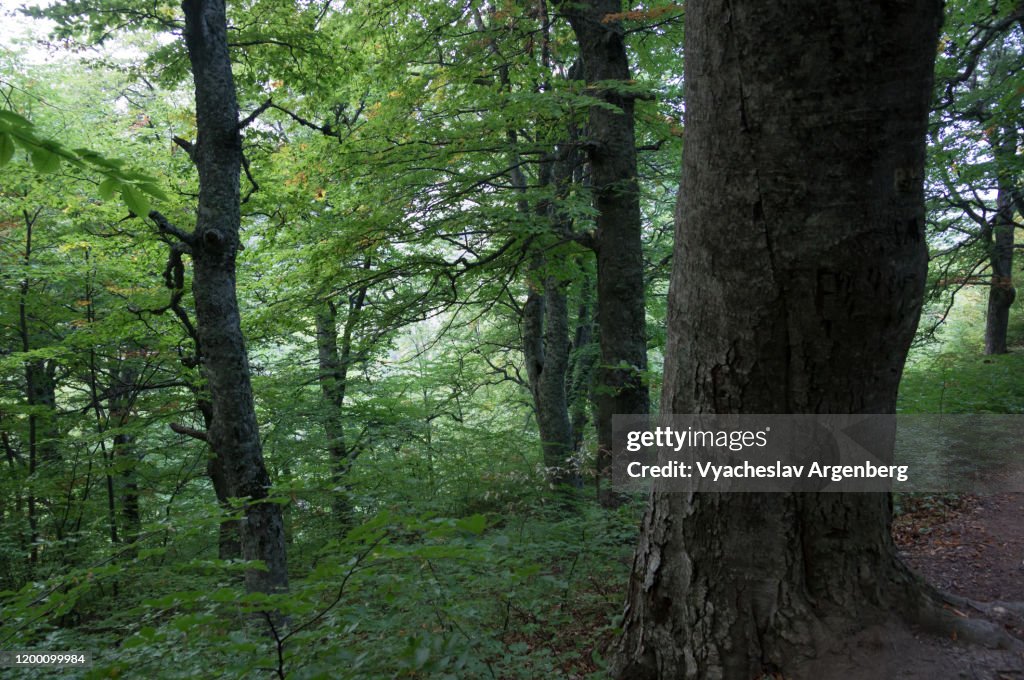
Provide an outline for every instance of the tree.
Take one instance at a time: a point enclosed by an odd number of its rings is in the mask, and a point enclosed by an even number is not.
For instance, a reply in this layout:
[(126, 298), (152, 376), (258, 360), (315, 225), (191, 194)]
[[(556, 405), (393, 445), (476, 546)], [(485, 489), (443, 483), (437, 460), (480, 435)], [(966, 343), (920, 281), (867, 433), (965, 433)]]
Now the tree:
[[(346, 301), (346, 313), (342, 324), (340, 348), (338, 340), (338, 305), (332, 300), (327, 300), (315, 317), (319, 375), (318, 379), (327, 410), (324, 419), (324, 428), (327, 436), (334, 496), (333, 513), (340, 526), (345, 527), (351, 524), (351, 501), (345, 492), (346, 476), (360, 450), (346, 442), (342, 416), (349, 379), (349, 369), (356, 359), (353, 350), (354, 339), (353, 335), (366, 302), (368, 286), (364, 283)], [(368, 257), (365, 261), (365, 269), (369, 269), (371, 261)]]
[(989, 287), (985, 331), (985, 354), (1006, 354), (1010, 309), (1016, 295), (1013, 280), (1014, 242), (1017, 216), (1024, 215), (1024, 183), (1019, 145), (1024, 95), (1024, 69), (1020, 69), (1024, 3), (989, 6), (965, 1), (952, 3), (948, 12), (950, 19), (942, 37), (943, 49), (936, 67), (937, 93), (929, 153), (929, 179), (932, 234), (936, 262), (932, 297), (943, 298), (950, 307), (958, 291), (968, 285), (981, 284)]
[[(924, 142), (942, 3), (932, 0), (892, 3), (790, 1), (772, 4), (722, 0), (687, 6), (685, 73), (686, 101), (685, 152), (677, 220), (662, 413), (892, 413), (905, 357), (917, 325), (926, 273), (923, 194)], [(928, 594), (899, 563), (890, 537), (891, 501), (887, 494), (655, 494), (646, 513), (635, 558), (617, 667), (618, 678), (751, 678), (765, 672), (782, 672), (812, 653), (825, 619), (856, 625), (871, 622), (894, 610), (925, 617), (935, 612)]]
[(560, 3), (578, 41), (584, 79), (600, 101), (590, 107), (586, 146), (594, 198), (597, 265), (597, 323), (601, 354), (597, 372), (596, 423), (598, 434), (597, 473), (598, 486), (609, 468), (612, 437), (612, 415), (617, 414), (646, 414), (649, 410), (649, 393), (645, 378), (647, 364), (644, 269), (634, 116), (635, 93), (628, 89), (631, 79), (623, 27), (618, 17), (622, 7), (621, 0), (587, 0)]
[(193, 291), (198, 339), (204, 360), (204, 374), (209, 388), (212, 417), (205, 437), (226, 474), (230, 495), (247, 500), (241, 535), (242, 558), (263, 561), (265, 569), (249, 569), (246, 574), (246, 586), (249, 591), (271, 592), (287, 588), (284, 529), (280, 506), (268, 501), (270, 480), (264, 464), (251, 384), (248, 357), (242, 332), (235, 283), (235, 260), (240, 247), (240, 179), (242, 163), (241, 128), (227, 37), (227, 22), (223, 0), (187, 0), (183, 5), (185, 16), (185, 37), (195, 85), (197, 140), (190, 153), (199, 174), (199, 202), (194, 232), (185, 233), (154, 212), (149, 214), (161, 229), (181, 240), (176, 267), (183, 251), (193, 258)]

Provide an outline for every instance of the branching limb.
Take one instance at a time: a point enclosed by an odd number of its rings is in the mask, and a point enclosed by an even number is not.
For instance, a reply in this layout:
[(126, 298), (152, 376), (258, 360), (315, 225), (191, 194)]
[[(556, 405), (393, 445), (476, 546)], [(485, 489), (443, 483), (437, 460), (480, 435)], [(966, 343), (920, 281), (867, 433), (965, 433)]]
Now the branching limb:
[(292, 118), (296, 122), (305, 127), (318, 131), (327, 136), (341, 139), (340, 133), (334, 130), (329, 123), (321, 126), (300, 116), (295, 113), (276, 104), (268, 102), (268, 107), (278, 110)]
[(260, 188), (253, 176), (251, 171), (250, 164), (246, 156), (243, 153), (242, 158), (242, 166), (245, 174), (250, 184), (249, 190), (241, 200), (240, 203), (243, 204), (247, 203), (253, 194)]
[(172, 141), (178, 146), (184, 150), (192, 161), (195, 162), (194, 153), (194, 147), (193, 143), (179, 136), (176, 135), (172, 137)]
[(178, 434), (185, 435), (201, 441), (208, 442), (208, 436), (206, 432), (199, 430), (177, 423), (170, 423), (169, 426), (171, 430)]
[(241, 130), (245, 128), (253, 122), (264, 112), (273, 105), (272, 103), (272, 99), (268, 98), (265, 102), (258, 107), (238, 124), (238, 129)]
[(157, 211), (153, 210), (149, 214), (149, 218), (155, 222), (161, 234), (169, 235), (174, 237), (184, 244), (191, 246), (194, 242), (195, 238), (193, 234), (188, 233), (174, 225), (164, 216)]

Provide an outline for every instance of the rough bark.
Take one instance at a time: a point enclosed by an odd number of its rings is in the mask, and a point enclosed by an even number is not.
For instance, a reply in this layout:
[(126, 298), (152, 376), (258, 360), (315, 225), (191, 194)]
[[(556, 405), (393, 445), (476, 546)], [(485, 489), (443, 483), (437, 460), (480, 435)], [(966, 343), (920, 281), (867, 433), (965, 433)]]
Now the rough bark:
[[(566, 388), (569, 361), (568, 306), (565, 285), (552, 276), (545, 276), (542, 284), (531, 282), (527, 300), (523, 309), (523, 347), (528, 379), (541, 440), (543, 459), (549, 481), (553, 486), (578, 485), (578, 475), (573, 464), (572, 455), (573, 434), (569, 417)], [(538, 259), (532, 269), (536, 275), (540, 264)]]
[(239, 250), (240, 206), (239, 180), (242, 158), (237, 102), (227, 42), (227, 23), (223, 0), (186, 0), (183, 4), (185, 16), (185, 35), (195, 86), (197, 137), (193, 157), (199, 175), (200, 193), (195, 229), (189, 240), (194, 269), (192, 286), (196, 313), (196, 328), (203, 353), (203, 366), (213, 414), (206, 437), (225, 478), (230, 496), (247, 499), (241, 530), (242, 557), (247, 560), (261, 560), (267, 569), (246, 572), (246, 588), (251, 591), (271, 592), (287, 588), (283, 518), (279, 504), (265, 502), (271, 483), (264, 464), (255, 412), (246, 347), (241, 330), (235, 283), (235, 261)]
[[(685, 153), (669, 304), (669, 326), (662, 411), (666, 413), (892, 413), (897, 387), (920, 311), (927, 263), (922, 186), (925, 132), (941, 8), (937, 0), (890, 3), (729, 0), (711, 0), (687, 6)], [(888, 494), (664, 494), (653, 494), (635, 558), (616, 672), (618, 678), (718, 678), (744, 680), (786, 670), (815, 652), (823, 622), (863, 623), (893, 608), (912, 615), (928, 608), (930, 600), (897, 560), (890, 536), (891, 503)]]
[(641, 414), (649, 412), (649, 391), (643, 374), (647, 370), (642, 238), (635, 142), (633, 97), (618, 90), (615, 86), (631, 80), (622, 24), (618, 21), (606, 20), (608, 16), (622, 11), (622, 0), (575, 0), (560, 4), (576, 35), (585, 79), (594, 94), (617, 109), (594, 106), (590, 108), (586, 144), (596, 216), (596, 233), (598, 320), (601, 353), (597, 379), (596, 425), (598, 434), (597, 472), (598, 490), (609, 469), (612, 435), (612, 415), (617, 414)]

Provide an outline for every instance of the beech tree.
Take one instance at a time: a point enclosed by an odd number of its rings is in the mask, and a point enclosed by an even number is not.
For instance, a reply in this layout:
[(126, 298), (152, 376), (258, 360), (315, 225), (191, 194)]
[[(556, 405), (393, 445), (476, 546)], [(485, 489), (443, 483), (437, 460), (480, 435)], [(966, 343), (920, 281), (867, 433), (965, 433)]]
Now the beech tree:
[(947, 312), (939, 316), (939, 323), (945, 320), (958, 292), (970, 284), (989, 287), (984, 340), (985, 354), (1006, 354), (1011, 307), (1016, 296), (1013, 275), (1015, 231), (1019, 217), (1024, 214), (1024, 181), (1021, 170), (1024, 159), (1020, 149), (1024, 72), (1021, 68), (1022, 38), (1024, 34), (1024, 2), (991, 6), (966, 2), (949, 2), (948, 17), (942, 40), (943, 49), (936, 67), (936, 100), (933, 109), (928, 180), (933, 248), (933, 298), (945, 298)]
[[(687, 5), (685, 71), (686, 101), (685, 150), (677, 218), (662, 413), (892, 413), (905, 358), (918, 322), (926, 271), (923, 190), (925, 136), (942, 3), (920, 0), (901, 4), (795, 0), (773, 3), (709, 1)], [(633, 568), (617, 669), (618, 678), (747, 678), (785, 670), (813, 654), (827, 619), (853, 625), (874, 622), (892, 610), (923, 618), (936, 611), (930, 596), (898, 561), (890, 536), (891, 500), (887, 494), (654, 494), (644, 520)]]
[(612, 415), (617, 414), (640, 414), (649, 412), (649, 393), (645, 378), (647, 360), (642, 232), (634, 114), (635, 93), (628, 89), (631, 79), (623, 26), (621, 20), (622, 0), (588, 0), (584, 2), (563, 2), (561, 6), (577, 38), (584, 79), (602, 104), (590, 106), (586, 145), (594, 200), (597, 267), (597, 323), (600, 347), (600, 362), (597, 369), (596, 410), (595, 423), (598, 435), (597, 472), (598, 486), (609, 469), (612, 437)]
[(181, 241), (169, 267), (179, 266), (183, 252), (192, 257), (197, 339), (202, 350), (204, 372), (210, 395), (211, 417), (205, 437), (226, 475), (229, 496), (246, 499), (245, 521), (240, 523), (242, 558), (262, 561), (267, 568), (246, 571), (246, 587), (251, 591), (270, 592), (287, 588), (284, 528), (280, 505), (266, 501), (270, 490), (270, 480), (264, 464), (235, 287), (235, 260), (240, 247), (240, 180), (242, 161), (241, 128), (227, 38), (227, 20), (223, 0), (189, 0), (182, 5), (185, 17), (185, 36), (195, 87), (197, 142), (189, 151), (199, 175), (199, 201), (195, 230), (188, 233), (169, 223), (159, 212), (149, 213), (160, 229)]

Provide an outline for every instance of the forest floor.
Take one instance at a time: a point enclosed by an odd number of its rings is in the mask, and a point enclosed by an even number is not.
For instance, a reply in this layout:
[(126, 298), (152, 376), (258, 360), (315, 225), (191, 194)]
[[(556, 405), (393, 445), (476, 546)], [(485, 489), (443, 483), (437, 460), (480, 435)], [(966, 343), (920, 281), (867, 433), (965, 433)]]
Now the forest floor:
[(972, 496), (955, 497), (915, 503), (895, 523), (894, 536), (904, 561), (933, 585), (945, 592), (980, 601), (1024, 601), (1024, 494), (1004, 494), (984, 497)]
[(893, 535), (903, 561), (940, 591), (969, 600), (974, 605), (945, 608), (967, 625), (965, 631), (988, 625), (990, 632), (982, 635), (988, 644), (971, 643), (955, 632), (942, 635), (924, 632), (896, 621), (880, 624), (838, 642), (824, 658), (798, 673), (802, 677), (858, 679), (897, 678), (988, 680), (1024, 680), (1024, 642), (1012, 650), (1013, 640), (998, 642), (990, 633), (1001, 629), (1020, 642), (1024, 640), (1024, 609), (1007, 603), (1024, 603), (1024, 494), (1004, 494), (991, 496), (934, 496), (901, 498), (902, 511), (894, 524)]

